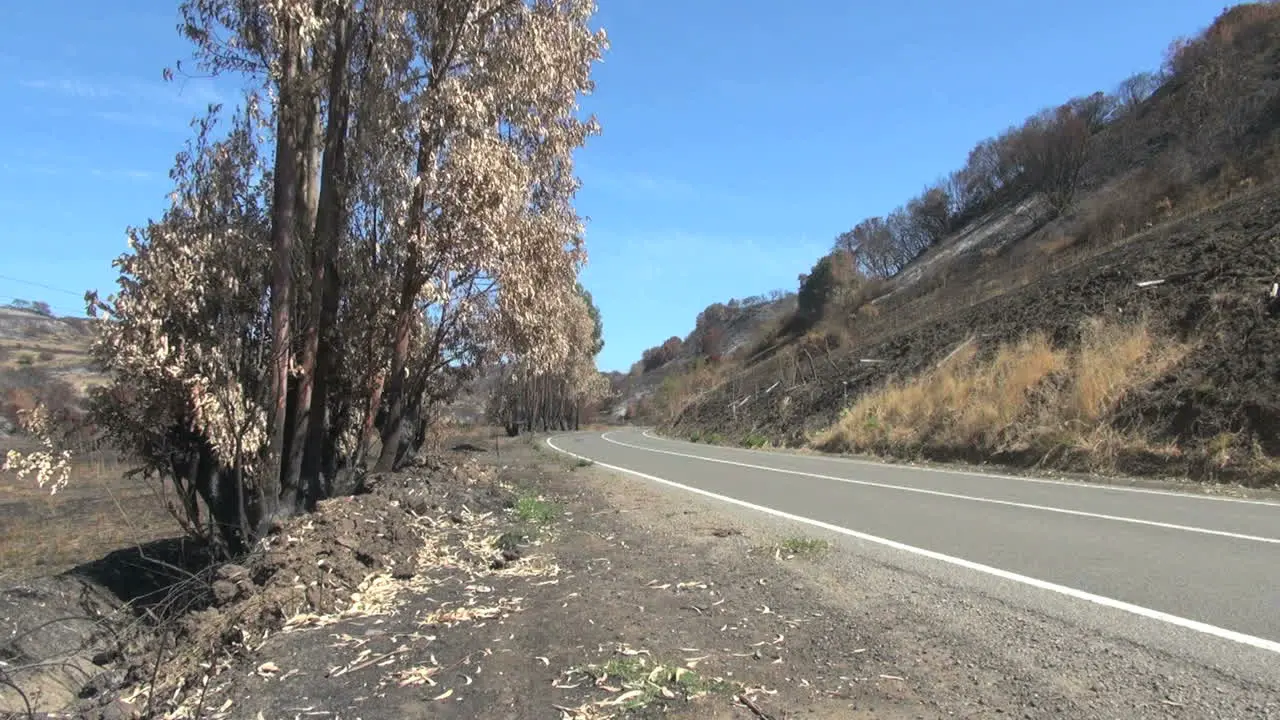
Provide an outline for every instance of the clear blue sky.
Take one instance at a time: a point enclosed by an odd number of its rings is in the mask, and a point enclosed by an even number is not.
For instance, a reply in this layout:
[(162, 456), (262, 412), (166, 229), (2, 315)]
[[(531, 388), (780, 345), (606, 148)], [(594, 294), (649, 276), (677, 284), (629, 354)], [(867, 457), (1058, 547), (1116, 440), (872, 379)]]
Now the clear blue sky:
[[(580, 211), (587, 216), (590, 262), (582, 278), (602, 309), (606, 342), (601, 369), (626, 369), (647, 346), (689, 331), (697, 312), (709, 303), (793, 286), (837, 234), (866, 216), (885, 213), (943, 173), (959, 166), (974, 143), (1052, 103), (1107, 88), (1133, 72), (1157, 67), (1170, 40), (1199, 30), (1224, 8), (1223, 1), (1086, 0), (1052, 3), (1005, 0), (867, 2), (812, 0), (789, 4), (752, 0), (603, 0), (598, 18), (613, 46), (596, 72), (598, 91), (584, 102), (605, 128), (579, 156)], [(0, 244), (0, 303), (14, 298), (43, 299), (63, 313), (81, 313), (83, 289), (114, 290), (111, 260), (125, 249), (124, 229), (163, 212), (173, 156), (190, 133), (188, 122), (209, 100), (232, 97), (228, 87), (202, 78), (166, 85), (160, 71), (190, 52), (175, 32), (177, 2), (141, 0), (104, 5), (86, 0), (44, 0), (0, 5)]]

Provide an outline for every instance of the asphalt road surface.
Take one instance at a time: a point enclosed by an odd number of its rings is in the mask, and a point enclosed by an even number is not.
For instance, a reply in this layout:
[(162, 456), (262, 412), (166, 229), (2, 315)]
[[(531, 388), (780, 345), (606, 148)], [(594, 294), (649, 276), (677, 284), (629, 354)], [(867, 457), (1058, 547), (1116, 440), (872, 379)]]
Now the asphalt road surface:
[(874, 559), (1001, 599), (1005, 604), (1065, 619), (1087, 631), (1107, 633), (1267, 684), (1280, 683), (1280, 502), (1228, 499), (1171, 492), (874, 463), (847, 459), (710, 446), (665, 439), (636, 428), (603, 433), (578, 433), (550, 438), (550, 447), (609, 468), (813, 528), (810, 532), (842, 537), (850, 547)]

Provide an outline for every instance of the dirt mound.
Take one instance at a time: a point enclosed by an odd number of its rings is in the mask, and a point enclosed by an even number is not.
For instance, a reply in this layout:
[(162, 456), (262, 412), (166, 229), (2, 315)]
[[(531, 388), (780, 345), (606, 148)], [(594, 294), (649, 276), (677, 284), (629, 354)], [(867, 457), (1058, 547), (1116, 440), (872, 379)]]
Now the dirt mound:
[[(57, 577), (33, 582), (0, 593), (5, 645), (0, 645), (0, 669), (58, 665), (58, 671), (8, 673), (15, 684), (43, 696), (38, 709), (52, 710), (69, 706), (85, 716), (128, 714), (149, 705), (175, 706), (226, 670), (242, 666), (266, 638), (293, 627), (306, 627), (364, 614), (376, 614), (394, 604), (398, 593), (443, 552), (453, 562), (484, 567), (500, 566), (519, 558), (518, 550), (474, 541), (474, 519), (514, 505), (514, 497), (495, 482), (492, 472), (461, 453), (408, 472), (367, 476), (359, 494), (322, 501), (315, 512), (290, 519), (248, 556), (193, 571), (178, 566), (178, 556), (142, 553), (146, 562), (123, 562), (128, 550)], [(26, 710), (22, 697), (0, 696), (0, 712)], [(133, 631), (126, 643), (122, 638), (125, 627)]]
[[(161, 697), (206, 681), (209, 672), (202, 663), (218, 657), (226, 668), (245, 658), (265, 638), (288, 627), (312, 626), (341, 618), (381, 612), (394, 605), (402, 583), (417, 576), (423, 568), (425, 546), (457, 544), (455, 538), (472, 514), (497, 511), (512, 504), (512, 498), (488, 480), (488, 472), (473, 461), (437, 462), (410, 472), (377, 474), (366, 477), (359, 494), (322, 501), (315, 512), (292, 519), (262, 543), (262, 549), (239, 562), (216, 567), (207, 583), (208, 606), (185, 615), (178, 624), (174, 644), (187, 652), (166, 672), (166, 682), (152, 692)], [(506, 560), (502, 557), (466, 557), (462, 561), (484, 564)]]
[(675, 433), (715, 435), (733, 443), (753, 432), (790, 447), (805, 443), (811, 433), (829, 426), (855, 397), (889, 379), (919, 375), (972, 336), (986, 348), (1017, 340), (1032, 330), (1045, 332), (1057, 346), (1075, 345), (1087, 318), (1122, 319), (1147, 315), (1154, 331), (1195, 345), (1186, 359), (1140, 392), (1131, 393), (1119, 406), (1111, 424), (1121, 428), (1138, 427), (1154, 442), (1179, 446), (1181, 455), (1165, 459), (1164, 470), (1196, 473), (1196, 461), (1213, 444), (1231, 447), (1238, 462), (1234, 470), (1217, 462), (1215, 476), (1249, 473), (1252, 482), (1276, 483), (1275, 472), (1243, 465), (1256, 445), (1275, 456), (1280, 423), (1280, 318), (1267, 292), (1280, 276), (1280, 190), (1269, 188), (1221, 205), (1213, 211), (1158, 229), (1133, 242), (1047, 276), (1039, 282), (903, 330), (876, 342), (858, 344), (829, 357), (799, 358), (797, 363), (761, 362), (686, 409), (673, 425)]

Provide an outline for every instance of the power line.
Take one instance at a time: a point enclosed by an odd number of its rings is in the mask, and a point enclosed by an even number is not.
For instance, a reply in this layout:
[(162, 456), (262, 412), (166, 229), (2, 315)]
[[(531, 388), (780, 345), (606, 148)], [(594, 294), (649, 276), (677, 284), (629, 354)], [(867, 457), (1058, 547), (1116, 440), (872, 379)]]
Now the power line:
[(84, 292), (77, 292), (32, 281), (12, 277), (4, 275), (0, 275), (0, 280), (4, 280), (34, 287), (37, 287), (57, 292), (60, 292), (78, 297), (83, 297)]

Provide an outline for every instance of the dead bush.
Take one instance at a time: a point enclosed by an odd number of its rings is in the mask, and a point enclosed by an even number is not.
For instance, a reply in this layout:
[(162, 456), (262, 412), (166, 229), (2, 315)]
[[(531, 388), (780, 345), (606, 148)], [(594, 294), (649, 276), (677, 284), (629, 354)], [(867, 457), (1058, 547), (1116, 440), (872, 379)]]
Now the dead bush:
[(1172, 219), (1176, 209), (1179, 213), (1202, 206), (1190, 198), (1190, 180), (1187, 175), (1188, 170), (1178, 158), (1171, 158), (1155, 168), (1140, 170), (1102, 190), (1083, 205), (1073, 221), (1062, 232), (1062, 236), (1071, 238), (1070, 242), (1055, 237), (1041, 247), (1050, 255), (1072, 245), (1103, 247), (1121, 241), (1150, 227), (1156, 223)]
[(828, 320), (818, 327), (808, 332), (800, 338), (797, 344), (797, 348), (812, 353), (828, 353), (851, 344), (852, 336), (849, 330)]
[(647, 409), (649, 417), (661, 423), (669, 423), (679, 416), (683, 410), (702, 395), (719, 384), (725, 374), (726, 369), (723, 364), (700, 359), (677, 371), (669, 374), (653, 394)]

